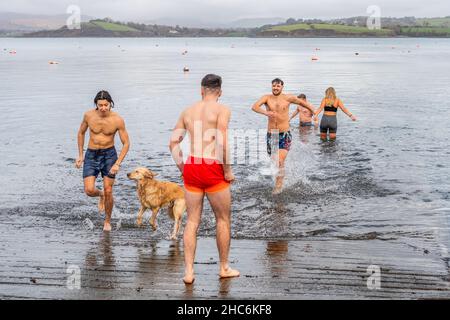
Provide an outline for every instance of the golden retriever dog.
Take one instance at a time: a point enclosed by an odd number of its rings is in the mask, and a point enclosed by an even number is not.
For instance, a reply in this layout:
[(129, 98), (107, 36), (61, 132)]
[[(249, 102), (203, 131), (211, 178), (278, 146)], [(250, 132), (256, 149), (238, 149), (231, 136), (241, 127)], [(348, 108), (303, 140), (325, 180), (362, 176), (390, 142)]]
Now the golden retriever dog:
[(155, 231), (157, 227), (156, 222), (157, 215), (160, 209), (164, 207), (168, 207), (168, 213), (170, 218), (175, 221), (175, 224), (171, 235), (171, 239), (177, 239), (178, 234), (183, 214), (186, 210), (186, 206), (183, 189), (177, 183), (159, 181), (154, 179), (157, 174), (146, 168), (138, 168), (127, 174), (127, 177), (132, 180), (136, 181), (137, 185), (137, 191), (138, 197), (141, 203), (141, 207), (138, 214), (137, 221), (138, 226), (142, 226), (142, 218), (144, 213), (147, 209), (151, 209), (152, 213), (150, 220), (150, 224)]

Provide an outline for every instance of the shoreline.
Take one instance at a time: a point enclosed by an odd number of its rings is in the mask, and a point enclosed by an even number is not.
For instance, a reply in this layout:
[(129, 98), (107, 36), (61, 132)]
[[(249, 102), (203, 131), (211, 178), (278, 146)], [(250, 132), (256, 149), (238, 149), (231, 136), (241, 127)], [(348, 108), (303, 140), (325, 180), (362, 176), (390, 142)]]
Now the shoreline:
[[(179, 300), (214, 299), (263, 299), (267, 300), (320, 299), (446, 299), (450, 298), (449, 266), (445, 260), (434, 252), (426, 252), (394, 240), (331, 240), (318, 236), (305, 239), (277, 239), (257, 240), (231, 239), (230, 266), (241, 271), (240, 278), (220, 280), (218, 276), (218, 255), (214, 237), (199, 237), (195, 266), (196, 270), (196, 283), (186, 287), (182, 281), (184, 264), (182, 240), (174, 241), (155, 238), (149, 228), (130, 228), (115, 230), (111, 233), (103, 233), (97, 224), (94, 230), (87, 230), (82, 227), (82, 219), (76, 216), (68, 223), (52, 215), (47, 217), (26, 212), (11, 215), (2, 210), (0, 214), (0, 249), (2, 262), (0, 288), (0, 299), (99, 299), (174, 299)], [(79, 268), (81, 279), (81, 289), (70, 290), (67, 286), (69, 267)], [(369, 267), (374, 265), (380, 268), (381, 289), (369, 289), (367, 284), (371, 275)]]

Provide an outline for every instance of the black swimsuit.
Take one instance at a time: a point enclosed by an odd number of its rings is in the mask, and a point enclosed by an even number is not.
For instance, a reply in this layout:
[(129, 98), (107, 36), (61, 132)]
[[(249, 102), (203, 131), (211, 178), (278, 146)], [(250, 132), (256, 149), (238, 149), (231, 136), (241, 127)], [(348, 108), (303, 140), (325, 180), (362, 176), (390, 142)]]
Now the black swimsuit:
[(324, 109), (324, 111), (330, 112), (334, 112), (336, 113), (338, 109), (337, 107), (333, 106), (325, 106)]

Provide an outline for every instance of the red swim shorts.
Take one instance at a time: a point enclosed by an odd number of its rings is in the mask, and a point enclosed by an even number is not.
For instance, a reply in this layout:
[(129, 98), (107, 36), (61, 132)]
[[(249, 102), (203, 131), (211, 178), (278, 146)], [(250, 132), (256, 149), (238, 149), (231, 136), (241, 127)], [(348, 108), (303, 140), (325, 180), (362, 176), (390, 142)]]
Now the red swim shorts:
[(216, 160), (212, 159), (198, 158), (191, 156), (187, 160), (183, 172), (184, 186), (187, 191), (195, 193), (213, 193), (222, 191), (229, 187), (230, 183), (225, 180), (224, 175), (223, 166)]

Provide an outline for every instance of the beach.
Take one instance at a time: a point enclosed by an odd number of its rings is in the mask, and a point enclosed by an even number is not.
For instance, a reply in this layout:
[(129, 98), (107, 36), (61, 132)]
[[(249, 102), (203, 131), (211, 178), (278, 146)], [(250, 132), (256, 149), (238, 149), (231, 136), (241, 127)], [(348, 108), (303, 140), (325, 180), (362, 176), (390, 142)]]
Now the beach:
[[(0, 233), (0, 299), (383, 299), (450, 299), (449, 277), (450, 215), (450, 171), (448, 165), (450, 131), (445, 103), (448, 96), (450, 40), (444, 39), (151, 39), (1, 39), (0, 72), (9, 76), (1, 79), (0, 111), (5, 115), (1, 126)], [(269, 160), (264, 151), (251, 148), (243, 157), (236, 155), (233, 169), (237, 179), (233, 186), (231, 263), (242, 272), (239, 279), (219, 280), (214, 217), (207, 204), (200, 229), (196, 265), (197, 280), (192, 287), (183, 285), (183, 243), (168, 240), (172, 224), (164, 209), (158, 217), (159, 228), (154, 233), (148, 225), (149, 213), (145, 215), (145, 227), (138, 228), (135, 222), (139, 205), (135, 185), (125, 174), (139, 166), (144, 166), (159, 174), (158, 179), (182, 183), (168, 148), (170, 133), (182, 109), (200, 99), (199, 81), (206, 73), (218, 73), (224, 80), (222, 102), (231, 107), (231, 131), (248, 130), (246, 140), (232, 140), (234, 148), (257, 144), (253, 137), (266, 128), (265, 119), (251, 112), (251, 106), (261, 94), (270, 93), (270, 81), (277, 76), (285, 80), (285, 92), (295, 94), (305, 93), (312, 104), (318, 106), (326, 88), (334, 85), (342, 101), (359, 119), (354, 123), (339, 113), (337, 143), (321, 143), (317, 131), (300, 132), (296, 121), (292, 122), (293, 142), (287, 161), (287, 182), (281, 196), (272, 196), (273, 177)], [(96, 202), (84, 195), (81, 173), (74, 165), (77, 154), (76, 135), (84, 112), (92, 108), (94, 95), (101, 89), (109, 90), (116, 103), (115, 110), (124, 118), (131, 141), (131, 149), (119, 172), (114, 190), (115, 205), (110, 236), (101, 231), (103, 218), (97, 211)], [(80, 288), (69, 288), (68, 281), (73, 271), (80, 274)], [(380, 286), (371, 273), (380, 270)]]

